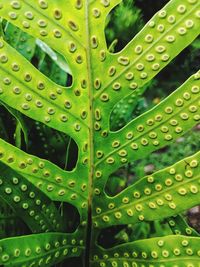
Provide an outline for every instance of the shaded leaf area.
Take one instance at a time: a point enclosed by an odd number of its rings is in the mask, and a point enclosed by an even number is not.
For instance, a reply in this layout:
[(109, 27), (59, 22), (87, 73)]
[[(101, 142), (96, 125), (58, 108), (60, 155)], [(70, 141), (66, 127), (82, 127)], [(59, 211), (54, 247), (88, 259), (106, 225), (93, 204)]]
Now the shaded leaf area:
[[(46, 126), (34, 121), (12, 109), (8, 106), (4, 105), (0, 107), (1, 112), (0, 112), (2, 124), (1, 125), (1, 138), (17, 146), (16, 140), (21, 139), (20, 146), (23, 150), (33, 154), (49, 160), (51, 156), (51, 161), (67, 170), (71, 169), (75, 166), (77, 158), (76, 145), (69, 137)], [(28, 192), (24, 192), (24, 197), (22, 200), (20, 196), (16, 195), (16, 200), (20, 202), (18, 206), (13, 205), (14, 192), (10, 195), (6, 195), (4, 189), (13, 185), (12, 179), (18, 179), (17, 176), (22, 178), (19, 174), (15, 173), (10, 169), (4, 166), (2, 170), (7, 168), (9, 177), (6, 176), (4, 186), (0, 188), (2, 192), (1, 203), (1, 238), (22, 235), (31, 233), (30, 229), (26, 226), (31, 225), (29, 218), (35, 218), (36, 216), (35, 222), (38, 226), (35, 230), (40, 232), (45, 230), (40, 228), (44, 226), (39, 224), (41, 219), (35, 213), (34, 209), (38, 207), (38, 213), (40, 213), (41, 207), (44, 205), (40, 202), (40, 198), (38, 199), (34, 196), (35, 192), (40, 193), (38, 196), (42, 197), (41, 191), (29, 183), (25, 178), (25, 183), (20, 183)], [(68, 232), (72, 232), (76, 229), (80, 222), (80, 216), (75, 207), (69, 204), (61, 202), (55, 202), (56, 208), (58, 212), (56, 210), (57, 220), (65, 222), (64, 227)], [(28, 135), (28, 142), (26, 143), (24, 136), (22, 132), (25, 128), (21, 128), (21, 133), (16, 132), (16, 128), (19, 120), (23, 122)], [(26, 205), (27, 201), (26, 197), (30, 197), (29, 194), (30, 192), (33, 199), (32, 204)], [(4, 204), (2, 197), (7, 197), (7, 201), (12, 207), (12, 208), (5, 202)], [(68, 159), (71, 152), (74, 157), (74, 161)], [(25, 207), (23, 211), (21, 206), (24, 202)], [(28, 215), (28, 212), (31, 212), (31, 216)], [(38, 201), (38, 205), (33, 201)], [(28, 189), (25, 188), (28, 183)], [(15, 186), (19, 186), (18, 182)], [(24, 221), (28, 223), (26, 225)]]
[[(190, 46), (189, 46), (185, 49), (161, 72), (156, 76), (156, 80), (154, 84), (146, 92), (144, 96), (148, 103), (150, 107), (155, 104), (159, 103), (161, 100), (172, 92), (173, 92), (174, 88), (180, 86), (180, 85), (185, 79), (185, 77), (189, 76), (193, 73), (199, 70), (199, 61), (200, 59), (199, 50), (197, 47), (193, 46), (193, 42), (195, 44), (196, 40), (200, 39), (198, 36), (191, 44)], [(185, 71), (180, 71), (180, 68), (184, 70)], [(174, 73), (177, 75), (172, 75), (170, 74)]]
[(29, 127), (29, 142), (27, 148), (27, 152), (42, 158), (45, 158), (49, 160), (64, 169), (69, 171), (75, 168), (77, 162), (78, 154), (78, 149), (77, 145), (72, 138), (63, 133), (50, 128), (43, 124), (29, 119), (28, 123)]
[(31, 233), (30, 229), (27, 226), (23, 221), (17, 214), (13, 208), (9, 205), (1, 198), (0, 217), (0, 236), (1, 240), (3, 238), (15, 236), (26, 235)]
[(34, 155), (51, 161), (62, 168), (68, 170), (72, 170), (76, 166), (78, 154), (78, 149), (76, 144), (72, 138), (61, 132), (55, 130), (43, 124), (33, 120), (4, 104), (0, 108), (0, 120), (1, 126), (0, 137), (5, 140), (27, 152)]
[(72, 258), (68, 258), (59, 263), (53, 266), (58, 267), (63, 267), (67, 266), (67, 267), (82, 266), (83, 264), (83, 259), (80, 257), (70, 257)]
[(1, 169), (0, 180), (0, 191), (1, 193), (0, 198), (2, 199), (11, 206), (22, 220), (26, 223), (33, 233), (42, 232), (56, 231), (60, 231), (66, 229), (63, 222), (62, 218), (57, 211), (56, 207), (50, 199), (37, 188), (19, 174), (8, 167), (1, 163), (0, 165)]
[(1, 125), (0, 130), (0, 134), (1, 138), (2, 138), (6, 141), (11, 142), (9, 143), (15, 144), (14, 133), (15, 135), (16, 122), (15, 118), (6, 110), (4, 106), (0, 105), (0, 121)]
[(137, 95), (133, 94), (129, 96), (124, 98), (116, 104), (112, 111), (110, 118), (110, 130), (112, 131), (116, 131), (120, 129), (133, 119), (140, 115), (145, 111), (147, 110), (149, 106), (145, 97), (142, 97), (142, 93), (146, 91), (151, 85), (152, 84), (147, 84), (147, 86), (144, 86), (141, 91), (141, 95), (135, 96)]
[(166, 221), (168, 222), (169, 226), (174, 234), (178, 235), (182, 234), (180, 235), (196, 236), (200, 236), (200, 231), (199, 233), (187, 224), (186, 220), (180, 215), (175, 216), (170, 218), (167, 218)]
[(149, 222), (140, 222), (140, 223), (124, 225), (109, 227), (102, 230), (101, 231), (98, 237), (98, 245), (104, 248), (109, 248), (113, 247), (117, 245), (126, 243), (149, 238), (160, 237), (174, 234), (177, 235), (194, 236), (198, 237), (200, 234), (191, 227), (186, 221), (182, 215), (177, 215), (170, 217), (163, 220), (156, 220)]
[(65, 228), (67, 233), (71, 233), (76, 231), (76, 230), (80, 224), (80, 215), (78, 211), (75, 206), (72, 205), (68, 203), (64, 202), (54, 201), (55, 207), (56, 205), (57, 210), (61, 217)]
[(103, 229), (100, 233), (98, 237), (98, 245), (99, 245), (104, 248), (110, 248), (120, 244), (124, 244), (125, 243), (143, 239), (151, 238), (155, 237), (169, 235), (173, 233), (170, 229), (170, 228), (166, 222), (157, 220), (158, 221), (150, 222), (143, 222), (132, 224), (131, 223), (127, 225), (115, 226)]

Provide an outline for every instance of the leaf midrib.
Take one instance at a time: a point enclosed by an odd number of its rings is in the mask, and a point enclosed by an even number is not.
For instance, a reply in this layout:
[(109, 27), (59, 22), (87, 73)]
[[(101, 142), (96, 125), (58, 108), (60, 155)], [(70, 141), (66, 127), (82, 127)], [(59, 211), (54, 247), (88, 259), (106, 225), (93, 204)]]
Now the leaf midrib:
[(89, 149), (90, 153), (89, 158), (89, 167), (88, 188), (88, 213), (87, 230), (86, 235), (87, 233), (86, 244), (85, 259), (84, 266), (90, 266), (91, 245), (92, 241), (92, 208), (93, 188), (94, 166), (94, 138), (93, 117), (93, 105), (94, 97), (93, 99), (92, 72), (92, 63), (91, 54), (90, 33), (90, 29), (89, 10), (90, 0), (86, 0), (85, 3), (85, 11), (86, 9), (85, 15), (86, 39), (87, 44), (85, 49), (86, 53), (86, 64), (88, 79), (89, 100), (88, 104), (89, 124)]

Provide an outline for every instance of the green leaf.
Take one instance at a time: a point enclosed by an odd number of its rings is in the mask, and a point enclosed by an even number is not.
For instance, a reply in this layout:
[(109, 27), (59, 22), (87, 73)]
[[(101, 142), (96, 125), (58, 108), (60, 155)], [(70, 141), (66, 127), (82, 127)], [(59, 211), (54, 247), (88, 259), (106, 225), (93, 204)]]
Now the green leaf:
[(0, 234), (0, 238), (6, 238), (6, 237), (23, 235), (25, 234), (27, 230), (27, 226), (25, 224), (17, 215), (9, 205), (1, 198), (0, 217), (0, 230), (1, 228)]
[[(96, 105), (100, 105), (102, 99), (109, 99), (109, 103), (115, 103), (125, 96), (129, 94), (134, 90), (136, 94), (140, 93), (140, 88), (156, 75), (159, 72), (175, 57), (198, 36), (200, 32), (199, 25), (199, 19), (196, 14), (200, 4), (198, 0), (192, 4), (186, 1), (184, 3), (183, 11), (181, 8), (182, 1), (176, 0), (172, 0), (155, 15), (147, 24), (123, 50), (116, 54), (108, 54), (104, 65), (103, 63), (100, 68), (95, 69), (95, 75), (101, 77), (101, 73), (106, 71), (108, 75), (104, 75), (101, 88), (93, 95), (96, 100)], [(112, 106), (111, 104), (106, 109), (105, 113), (111, 110)]]
[(27, 266), (31, 267), (36, 266), (51, 266), (61, 261), (66, 258), (71, 257), (76, 257), (80, 255), (83, 249), (83, 240), (79, 239), (76, 234), (54, 233), (43, 233), (41, 234), (36, 234), (25, 236), (16, 237), (4, 239), (0, 240), (0, 244), (1, 248), (0, 253), (0, 264), (7, 267), (14, 266), (18, 267)]
[(183, 217), (184, 216), (178, 215), (166, 219), (170, 227), (174, 234), (180, 235), (179, 234), (183, 235), (194, 236), (200, 236), (200, 234), (187, 224), (187, 223)]
[(192, 265), (197, 267), (200, 259), (200, 238), (195, 237), (177, 236), (172, 236), (168, 235), (170, 236), (142, 240), (117, 246), (111, 249), (105, 250), (100, 248), (93, 251), (93, 256), (91, 262), (91, 266), (94, 267), (104, 266), (109, 267), (117, 266), (118, 267), (131, 267), (129, 266), (137, 267), (142, 266), (147, 267), (152, 266), (156, 267), (165, 266), (169, 267), (176, 266), (186, 267)]
[(200, 190), (199, 180), (200, 176), (200, 151), (193, 156), (186, 158), (167, 168), (154, 173), (153, 175), (142, 178), (134, 184), (130, 186), (113, 198), (105, 196), (99, 200), (98, 205), (94, 211), (96, 214), (93, 218), (95, 226), (100, 228), (108, 226), (109, 224), (116, 225), (132, 223), (136, 223), (142, 221), (152, 221), (160, 219), (160, 220), (177, 214), (194, 206), (199, 204), (199, 200), (197, 196)]
[(197, 39), (192, 43), (192, 47), (196, 49), (199, 49), (200, 47), (200, 39), (199, 38)]
[(63, 221), (56, 208), (53, 202), (43, 193), (37, 188), (24, 178), (8, 167), (0, 163), (1, 174), (0, 175), (0, 198), (7, 202), (15, 211), (34, 233), (39, 232), (62, 231), (64, 227)]
[(6, 128), (2, 119), (1, 117), (0, 119), (0, 131), (1, 137), (5, 139), (7, 142), (9, 139), (8, 134)]
[(106, 148), (104, 144), (104, 140), (98, 142), (98, 148), (102, 155), (100, 159), (96, 160), (96, 168), (103, 170), (100, 183), (102, 184), (102, 179), (106, 180), (108, 175), (124, 164), (134, 160), (140, 159), (144, 157), (148, 154), (170, 143), (181, 136), (187, 131), (197, 124), (200, 119), (199, 111), (200, 87), (200, 72), (193, 75), (181, 86), (173, 93), (152, 109), (144, 113), (133, 120), (120, 130), (116, 132), (112, 132), (108, 135)]
[(146, 105), (145, 101), (141, 96), (146, 90), (148, 88), (145, 85), (141, 91), (141, 95), (139, 96), (134, 94), (128, 96), (121, 100), (114, 108), (111, 115), (110, 126), (110, 130), (112, 131), (116, 131), (120, 129), (133, 119), (133, 118), (137, 116), (137, 112), (140, 111), (140, 113), (144, 112), (144, 110), (141, 111), (141, 109), (146, 109)]
[[(199, 181), (199, 153), (177, 163), (173, 166), (155, 173), (149, 177), (145, 177), (113, 197), (107, 196), (104, 191), (109, 175), (128, 162), (145, 156), (171, 142), (199, 122), (199, 87), (200, 73), (195, 74), (163, 102), (132, 121), (119, 131), (112, 132), (109, 125), (111, 112), (117, 103), (133, 93), (137, 99), (146, 84), (200, 34), (200, 0), (172, 0), (158, 12), (123, 50), (115, 54), (109, 52), (106, 44), (104, 28), (106, 19), (112, 9), (122, 1), (118, 0), (68, 0), (31, 0), (0, 0), (0, 16), (26, 33), (41, 40), (51, 49), (64, 57), (71, 71), (73, 78), (72, 86), (64, 87), (54, 83), (37, 69), (13, 48), (3, 40), (0, 41), (0, 100), (25, 115), (54, 129), (69, 135), (78, 146), (78, 159), (73, 171), (65, 171), (50, 162), (25, 153), (0, 139), (0, 161), (30, 182), (53, 201), (67, 202), (77, 209), (80, 215), (80, 223), (73, 234), (59, 233), (40, 234), (1, 240), (1, 265), (10, 266), (50, 266), (64, 259), (55, 242), (62, 243), (65, 238), (70, 249), (69, 257), (76, 257), (80, 255), (79, 245), (84, 246), (85, 252), (84, 266), (90, 266), (89, 260), (100, 241), (102, 228), (116, 228), (112, 226), (139, 222), (159, 220), (178, 214), (183, 210), (198, 204)], [(192, 266), (199, 262), (199, 239), (179, 236), (167, 236), (160, 238), (165, 241), (163, 247), (157, 246), (158, 238), (128, 243), (112, 249), (99, 249), (92, 265), (100, 267), (112, 266), (117, 267), (121, 266), (126, 267), (130, 266), (126, 251), (132, 256), (134, 251), (139, 251), (134, 260), (130, 260), (132, 266), (162, 266), (162, 261), (169, 265)], [(45, 251), (45, 243), (51, 243), (52, 251)], [(42, 253), (37, 254), (35, 247), (41, 247)], [(19, 258), (14, 253), (21, 247)], [(117, 252), (112, 253), (116, 248), (121, 257), (115, 257)], [(176, 248), (180, 249), (181, 253), (178, 257)], [(161, 227), (156, 226), (160, 233)], [(43, 54), (41, 60), (45, 59)]]
[(36, 45), (35, 42), (34, 38), (27, 34), (22, 31), (10, 23), (7, 23), (7, 24), (4, 31), (5, 31), (4, 40), (5, 40), (29, 61), (31, 60), (34, 54)]
[[(35, 0), (31, 3), (27, 0), (23, 0), (19, 2), (20, 7), (18, 8), (13, 7), (9, 4), (5, 5), (1, 11), (1, 15), (7, 20), (13, 23), (19, 28), (36, 38), (38, 38), (45, 42), (56, 51), (60, 52), (61, 55), (65, 50), (70, 56), (70, 52), (67, 51), (65, 43), (66, 43), (71, 39), (77, 43), (79, 47), (83, 46), (84, 37), (79, 34), (80, 30), (85, 33), (84, 27), (81, 23), (82, 18), (84, 10), (80, 10), (80, 16), (76, 18), (76, 23), (73, 21), (75, 13), (74, 7), (72, 2), (70, 1), (66, 4), (64, 0), (59, 0), (59, 9), (54, 10), (58, 6), (53, 2), (47, 4), (48, 9), (44, 6), (43, 2), (38, 4)], [(65, 20), (68, 19), (67, 12), (63, 13), (62, 10), (66, 10), (66, 8), (69, 10), (73, 10), (73, 17), (66, 27)], [(27, 11), (29, 12), (26, 16), (26, 22), (20, 14), (21, 12), (26, 13)], [(15, 13), (13, 16), (17, 18), (13, 20), (12, 14), (10, 16), (10, 11), (14, 9)], [(49, 39), (49, 32), (52, 31), (51, 37)], [(50, 9), (53, 17), (49, 15)], [(5, 1), (1, 1), (1, 3), (5, 3)], [(34, 21), (38, 21), (38, 24)], [(79, 31), (75, 30), (79, 28)]]
[(23, 176), (37, 187), (43, 192), (52, 200), (62, 201), (66, 201), (77, 206), (81, 212), (82, 208), (77, 204), (84, 204), (86, 199), (87, 192), (83, 186), (83, 183), (80, 181), (75, 182), (78, 179), (77, 172), (68, 172), (63, 170), (59, 168), (55, 165), (50, 162), (28, 154), (11, 145), (0, 139), (0, 161), (14, 170)]
[[(0, 80), (1, 90), (0, 100), (29, 117), (42, 122), (52, 127), (65, 133), (68, 133), (66, 126), (67, 123), (74, 125), (74, 131), (70, 133), (75, 138), (80, 131), (84, 134), (87, 129), (87, 126), (81, 118), (79, 110), (71, 109), (72, 105), (74, 107), (79, 104), (74, 97), (74, 92), (71, 90), (67, 92), (62, 87), (55, 84), (37, 70), (28, 62), (23, 58), (12, 48), (2, 40), (1, 43), (2, 47), (1, 48), (2, 54), (0, 54), (1, 59), (0, 60), (3, 65), (0, 66), (0, 72), (2, 79)], [(33, 72), (37, 77), (37, 83), (34, 79)], [(10, 64), (13, 65), (11, 69), (9, 68)], [(22, 66), (26, 66), (25, 70)], [(71, 101), (72, 97), (75, 101)], [(13, 56), (15, 60), (12, 59)]]

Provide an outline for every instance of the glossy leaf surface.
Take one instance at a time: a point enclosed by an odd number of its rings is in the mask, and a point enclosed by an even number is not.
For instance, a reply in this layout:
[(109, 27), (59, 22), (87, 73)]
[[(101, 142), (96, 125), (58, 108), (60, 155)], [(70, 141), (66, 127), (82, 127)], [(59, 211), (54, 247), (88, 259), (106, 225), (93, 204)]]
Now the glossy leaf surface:
[[(173, 235), (128, 243), (107, 250), (98, 246), (98, 236), (102, 229), (113, 226), (146, 221), (160, 220), (177, 214), (198, 204), (200, 163), (199, 152), (192, 156), (181, 160), (172, 166), (145, 177), (113, 197), (108, 196), (104, 190), (109, 176), (119, 168), (132, 161), (145, 157), (149, 154), (171, 143), (197, 124), (200, 120), (199, 104), (200, 88), (200, 71), (192, 75), (170, 95), (155, 107), (131, 121), (118, 131), (111, 131), (109, 122), (112, 110), (119, 101), (131, 95), (138, 99), (143, 92), (145, 86), (185, 48), (200, 34), (200, 0), (172, 0), (156, 14), (122, 51), (114, 54), (109, 52), (106, 43), (104, 29), (106, 18), (113, 8), (121, 2), (120, 0), (30, 0), (0, 0), (0, 16), (9, 23), (17, 27), (31, 40), (38, 39), (45, 43), (53, 51), (60, 54), (72, 76), (72, 86), (60, 86), (52, 81), (17, 51), (17, 47), (8, 43), (3, 35), (0, 41), (0, 101), (17, 112), (56, 130), (69, 135), (78, 145), (78, 159), (76, 165), (72, 171), (63, 170), (51, 162), (29, 154), (0, 139), (0, 160), (5, 169), (0, 188), (6, 202), (12, 205), (12, 201), (20, 191), (20, 198), (24, 199), (24, 193), (19, 190), (22, 182), (43, 201), (45, 206), (49, 203), (50, 207), (44, 214), (36, 208), (34, 217), (43, 216), (38, 229), (30, 213), (25, 215), (15, 203), (12, 208), (20, 211), (25, 222), (38, 234), (4, 239), (0, 240), (0, 264), (7, 266), (52, 266), (65, 258), (82, 256), (85, 266), (105, 267), (154, 266), (175, 266), (196, 266), (200, 259), (200, 243), (198, 237), (193, 237)], [(63, 222), (55, 229), (47, 213), (56, 209), (53, 201), (70, 204), (79, 211), (80, 223), (74, 233), (64, 233)], [(41, 224), (48, 224), (48, 233), (41, 233)], [(13, 184), (12, 178), (15, 173), (19, 183)], [(29, 207), (33, 207), (34, 201), (27, 198)], [(59, 213), (55, 220), (62, 220)]]

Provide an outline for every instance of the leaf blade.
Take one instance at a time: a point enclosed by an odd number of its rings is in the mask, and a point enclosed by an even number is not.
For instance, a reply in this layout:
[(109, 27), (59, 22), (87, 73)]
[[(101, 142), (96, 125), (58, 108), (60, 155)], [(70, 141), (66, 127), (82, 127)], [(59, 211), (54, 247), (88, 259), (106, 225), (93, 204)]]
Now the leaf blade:
[[(134, 89), (137, 95), (140, 91), (140, 88), (150, 80), (176, 56), (196, 38), (200, 33), (200, 23), (196, 12), (200, 5), (199, 1), (193, 4), (185, 3), (183, 11), (179, 12), (178, 10), (181, 9), (182, 0), (171, 0), (164, 8), (159, 11), (124, 49), (119, 53), (107, 56), (108, 63), (103, 66), (104, 72), (108, 69), (108, 75), (103, 77), (102, 87), (98, 90), (94, 96), (99, 104), (99, 99), (104, 94), (109, 94), (110, 109), (112, 104), (117, 102), (126, 95), (131, 94)], [(114, 74), (109, 76), (109, 71), (112, 67), (115, 68)], [(157, 27), (161, 27), (165, 28), (160, 33)], [(192, 26), (187, 27), (188, 21), (192, 22)], [(99, 69), (99, 73), (103, 71), (102, 69)], [(173, 14), (175, 10), (176, 15)]]
[[(14, 171), (0, 163), (0, 167), (1, 171), (0, 178), (1, 183), (0, 190), (1, 193), (0, 198), (7, 202), (34, 233), (40, 232), (61, 231), (64, 229), (64, 224), (62, 224), (62, 219), (52, 201), (43, 193), (20, 175), (19, 175)], [(52, 214), (52, 216), (49, 215)]]
[[(113, 198), (105, 196), (98, 199), (98, 204), (95, 204), (94, 212), (95, 216), (93, 217), (96, 227), (105, 228), (108, 224), (117, 225), (135, 223), (142, 221), (149, 221), (160, 220), (177, 214), (194, 206), (199, 204), (199, 199), (196, 197), (200, 190), (199, 180), (200, 174), (200, 166), (199, 162), (200, 158), (200, 151), (190, 157), (186, 158), (167, 168), (159, 171), (150, 176), (144, 177), (134, 184), (130, 186)], [(185, 198), (186, 200), (184, 206), (182, 204)]]
[(200, 71), (193, 75), (175, 91), (156, 106), (133, 120), (120, 130), (116, 132), (110, 132), (106, 140), (106, 147), (103, 140), (101, 144), (99, 139), (98, 150), (103, 151), (103, 157), (96, 160), (96, 168), (102, 170), (102, 175), (101, 179), (107, 179), (107, 176), (103, 175), (106, 169), (107, 175), (108, 175), (124, 164), (134, 160), (140, 159), (152, 152), (157, 150), (165, 145), (167, 145), (183, 134), (197, 124), (200, 118), (199, 113), (199, 107), (198, 103), (200, 95), (199, 85), (200, 87)]
[[(66, 126), (69, 122), (74, 126), (74, 131), (70, 131), (70, 134), (77, 139), (76, 134), (81, 130), (85, 131), (88, 128), (85, 121), (81, 117), (80, 111), (76, 109), (77, 101), (73, 93), (73, 88), (66, 89), (60, 86), (58, 86), (42, 74), (36, 69), (26, 60), (19, 55), (15, 50), (2, 40), (1, 43), (1, 58), (0, 73), (2, 77), (0, 84), (2, 88), (0, 98), (4, 102), (13, 108), (30, 117), (65, 133), (69, 131)], [(37, 77), (37, 83), (34, 79), (34, 76)], [(22, 66), (26, 66), (26, 68), (22, 68)], [(12, 59), (12, 55), (13, 57), (15, 60)]]
[[(43, 263), (46, 266), (52, 266), (52, 264), (58, 263), (66, 258), (80, 255), (83, 249), (82, 240), (77, 241), (77, 235), (73, 234), (57, 233), (44, 233), (40, 234), (36, 234), (25, 236), (16, 237), (4, 239), (0, 240), (0, 244), (2, 249), (0, 253), (0, 264), (4, 266), (13, 266), (20, 267), (24, 264), (28, 264), (28, 266), (41, 266)], [(76, 245), (71, 244), (71, 240), (75, 241)]]
[[(104, 264), (109, 267), (114, 266), (122, 267), (127, 266), (132, 266), (136, 267), (141, 265), (145, 267), (152, 265), (157, 267), (163, 264), (167, 266), (172, 266), (174, 264), (185, 267), (189, 264), (193, 264), (196, 266), (198, 266), (199, 259), (200, 239), (196, 237), (177, 236), (169, 235), (170, 236), (156, 238), (146, 239), (129, 243), (123, 244), (111, 249), (105, 250), (100, 248), (93, 252), (92, 267), (102, 266)], [(106, 254), (107, 255), (106, 259), (102, 256)]]
[(76, 177), (78, 177), (76, 171), (68, 172), (61, 169), (52, 163), (48, 161), (26, 153), (8, 143), (1, 139), (0, 140), (0, 161), (16, 171), (23, 176), (37, 187), (47, 195), (51, 200), (60, 201), (66, 201), (78, 207), (80, 202), (85, 203), (87, 192), (81, 189), (82, 181), (77, 181), (74, 189), (70, 182), (76, 181)]

